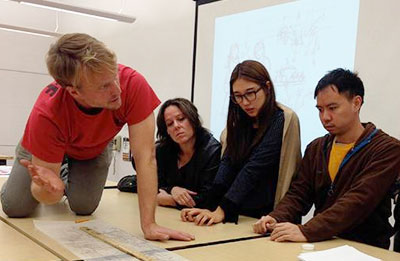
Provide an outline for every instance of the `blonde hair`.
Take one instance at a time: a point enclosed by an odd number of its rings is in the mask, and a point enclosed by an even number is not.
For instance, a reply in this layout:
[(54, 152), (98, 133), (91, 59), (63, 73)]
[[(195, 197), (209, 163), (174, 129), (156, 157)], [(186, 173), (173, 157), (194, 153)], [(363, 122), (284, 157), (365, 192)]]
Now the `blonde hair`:
[(48, 70), (50, 74), (62, 87), (71, 86), (79, 87), (79, 84), (82, 77), (86, 75), (86, 70), (92, 73), (101, 73), (107, 70), (113, 73), (117, 73), (117, 63), (115, 53), (110, 50), (101, 42), (87, 34), (79, 33), (73, 33), (61, 36), (56, 43), (52, 44), (47, 54), (46, 61)]

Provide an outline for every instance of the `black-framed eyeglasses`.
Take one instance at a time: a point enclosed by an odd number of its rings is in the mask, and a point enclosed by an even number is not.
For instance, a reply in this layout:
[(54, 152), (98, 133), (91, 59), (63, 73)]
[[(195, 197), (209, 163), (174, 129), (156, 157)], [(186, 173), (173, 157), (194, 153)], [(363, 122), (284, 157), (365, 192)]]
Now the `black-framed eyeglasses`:
[(238, 94), (231, 95), (230, 97), (233, 103), (238, 104), (242, 103), (244, 98), (249, 102), (251, 102), (255, 100), (257, 96), (257, 93), (263, 88), (261, 87), (260, 87), (256, 90), (249, 91), (242, 95)]

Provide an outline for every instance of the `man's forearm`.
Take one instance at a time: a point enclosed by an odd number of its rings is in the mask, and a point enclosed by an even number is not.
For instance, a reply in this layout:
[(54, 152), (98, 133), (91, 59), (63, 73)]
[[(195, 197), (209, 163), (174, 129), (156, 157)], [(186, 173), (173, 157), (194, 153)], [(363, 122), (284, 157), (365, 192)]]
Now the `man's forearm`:
[(138, 185), (138, 191), (139, 203), (141, 222), (142, 230), (150, 224), (155, 223), (155, 209), (156, 205), (157, 185), (156, 165), (154, 163), (149, 166), (138, 169), (137, 175)]

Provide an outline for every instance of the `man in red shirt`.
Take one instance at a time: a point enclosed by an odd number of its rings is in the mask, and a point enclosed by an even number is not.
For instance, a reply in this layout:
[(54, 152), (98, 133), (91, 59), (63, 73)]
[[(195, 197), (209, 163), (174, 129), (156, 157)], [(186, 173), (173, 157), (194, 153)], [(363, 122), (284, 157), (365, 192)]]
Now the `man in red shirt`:
[[(63, 35), (50, 49), (47, 55), (47, 68), (55, 81), (47, 86), (40, 94), (30, 114), (21, 143), (17, 145), (15, 162), (9, 178), (1, 192), (1, 199), (4, 212), (10, 217), (24, 217), (30, 215), (39, 203), (55, 204), (66, 194), (72, 211), (79, 215), (90, 215), (97, 207), (100, 200), (111, 160), (110, 142), (126, 123), (129, 127), (130, 147), (135, 151), (134, 158), (137, 167), (138, 189), (141, 225), (145, 238), (153, 240), (165, 240), (169, 239), (188, 240), (195, 239), (192, 235), (158, 226), (155, 222), (155, 213), (157, 186), (156, 164), (154, 153), (154, 117), (153, 110), (161, 103), (143, 76), (131, 68), (117, 64), (116, 57), (105, 45), (89, 35), (76, 33)], [(63, 160), (68, 162), (68, 175), (64, 183), (59, 174)]]

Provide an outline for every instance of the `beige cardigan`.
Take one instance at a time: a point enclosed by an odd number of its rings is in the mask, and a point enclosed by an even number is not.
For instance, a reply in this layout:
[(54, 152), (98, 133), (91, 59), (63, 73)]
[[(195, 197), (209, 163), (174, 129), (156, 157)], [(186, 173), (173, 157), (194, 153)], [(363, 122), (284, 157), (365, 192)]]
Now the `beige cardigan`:
[[(284, 113), (284, 127), (283, 131), (281, 153), (280, 160), (279, 173), (275, 197), (274, 208), (283, 197), (289, 188), (292, 179), (298, 169), (300, 165), (301, 159), (300, 125), (298, 117), (294, 111), (282, 104), (278, 103), (278, 107), (282, 109)], [(226, 138), (227, 132), (226, 127), (221, 134), (220, 139), (222, 146), (222, 154), (225, 150), (226, 146)]]

